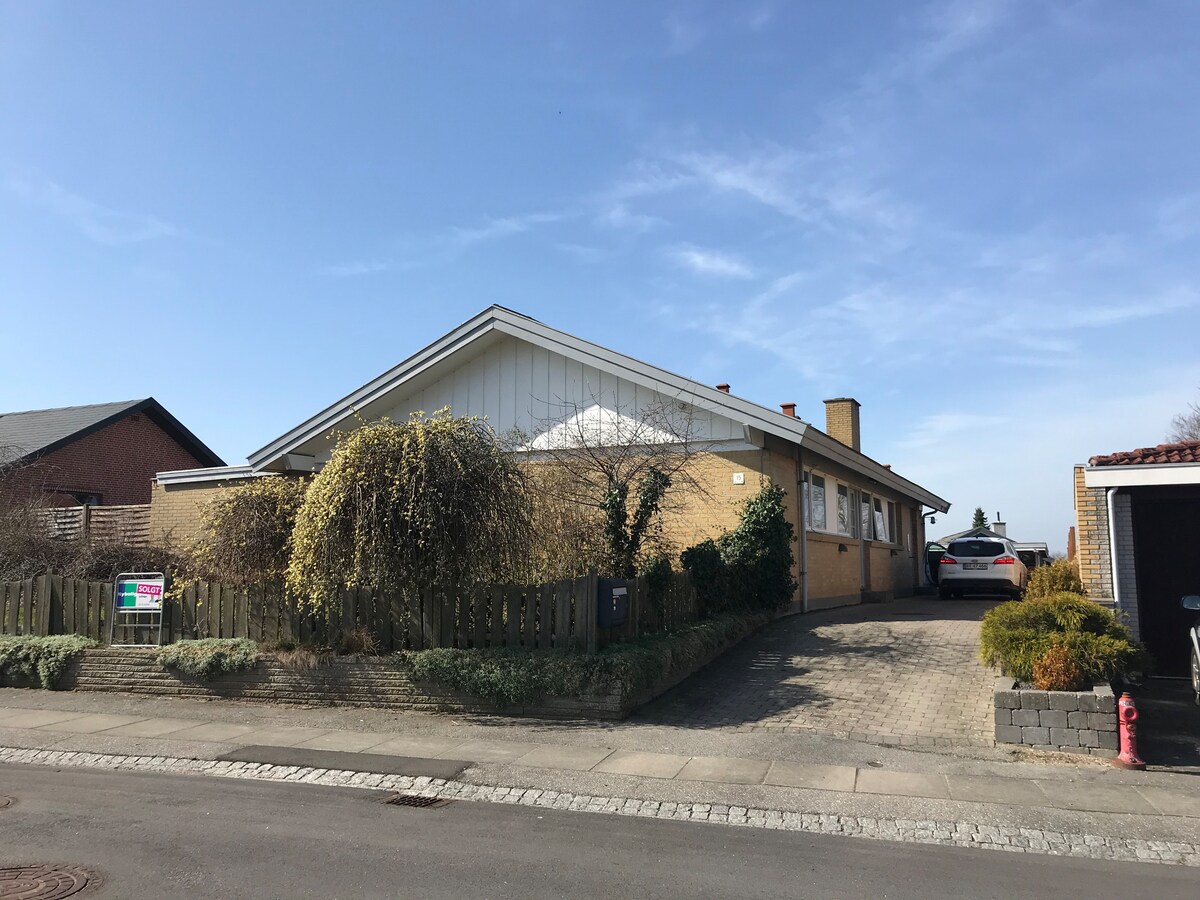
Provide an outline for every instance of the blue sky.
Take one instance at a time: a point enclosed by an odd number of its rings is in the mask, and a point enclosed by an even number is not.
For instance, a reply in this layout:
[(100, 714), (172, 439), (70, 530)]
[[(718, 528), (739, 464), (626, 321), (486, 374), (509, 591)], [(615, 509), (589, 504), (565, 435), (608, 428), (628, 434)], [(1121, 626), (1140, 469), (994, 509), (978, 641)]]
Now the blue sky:
[(864, 450), (955, 503), (933, 532), (965, 528), (975, 505), (1003, 513), (1013, 534), (1061, 549), (1073, 518), (1070, 465), (1094, 454), (1160, 442), (1173, 414), (1197, 397), (1200, 211), (1199, 6), (1190, 2), (676, 3), (0, 3), (0, 409), (10, 410), (155, 396), (231, 463), (494, 302), (589, 339), (768, 405), (794, 400), (802, 417), (823, 425), (822, 398), (852, 394), (862, 402)]

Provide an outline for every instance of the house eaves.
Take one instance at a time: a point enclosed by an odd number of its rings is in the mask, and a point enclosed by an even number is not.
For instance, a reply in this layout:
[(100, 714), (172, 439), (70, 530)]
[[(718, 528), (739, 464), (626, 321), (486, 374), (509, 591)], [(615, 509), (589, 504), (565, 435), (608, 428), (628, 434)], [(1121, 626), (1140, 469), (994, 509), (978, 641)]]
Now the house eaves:
[(337, 427), (357, 410), (377, 400), (493, 331), (514, 337), (691, 404), (700, 410), (711, 411), (758, 430), (815, 452), (942, 513), (948, 510), (948, 502), (839, 442), (799, 418), (795, 418), (544, 325), (534, 319), (499, 306), (492, 306), (441, 338), (249, 456), (248, 461), (253, 471), (260, 471), (300, 445)]

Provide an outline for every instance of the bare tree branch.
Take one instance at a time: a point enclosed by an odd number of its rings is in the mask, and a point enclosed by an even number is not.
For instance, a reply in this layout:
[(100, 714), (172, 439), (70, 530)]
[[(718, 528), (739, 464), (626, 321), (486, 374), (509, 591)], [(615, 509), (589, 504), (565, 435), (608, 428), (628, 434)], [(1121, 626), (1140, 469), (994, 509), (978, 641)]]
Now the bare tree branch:
[(1188, 410), (1175, 416), (1172, 420), (1171, 429), (1168, 435), (1168, 440), (1172, 442), (1178, 442), (1200, 440), (1200, 403), (1194, 402), (1189, 404)]

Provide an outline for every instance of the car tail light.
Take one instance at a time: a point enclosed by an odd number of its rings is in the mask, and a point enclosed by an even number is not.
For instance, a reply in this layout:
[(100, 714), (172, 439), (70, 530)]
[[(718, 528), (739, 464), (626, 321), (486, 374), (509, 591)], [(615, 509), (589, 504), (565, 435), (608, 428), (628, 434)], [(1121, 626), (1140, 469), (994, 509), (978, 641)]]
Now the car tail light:
[(939, 564), (944, 565), (950, 565), (957, 564), (957, 560), (951, 557), (946, 556), (942, 556), (939, 561)]
[(1016, 558), (1009, 556), (1004, 556), (995, 559), (993, 562), (994, 565), (1012, 565), (1016, 563)]

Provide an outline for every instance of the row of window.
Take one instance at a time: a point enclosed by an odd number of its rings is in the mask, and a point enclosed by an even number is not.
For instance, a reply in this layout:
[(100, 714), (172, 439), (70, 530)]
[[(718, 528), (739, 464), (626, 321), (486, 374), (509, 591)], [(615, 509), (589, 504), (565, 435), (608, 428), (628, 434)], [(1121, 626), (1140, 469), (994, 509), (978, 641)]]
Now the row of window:
[(898, 541), (897, 508), (894, 502), (853, 488), (848, 485), (814, 472), (805, 472), (803, 476), (803, 499), (808, 529), (855, 538), (861, 536), (867, 539), (893, 543)]

